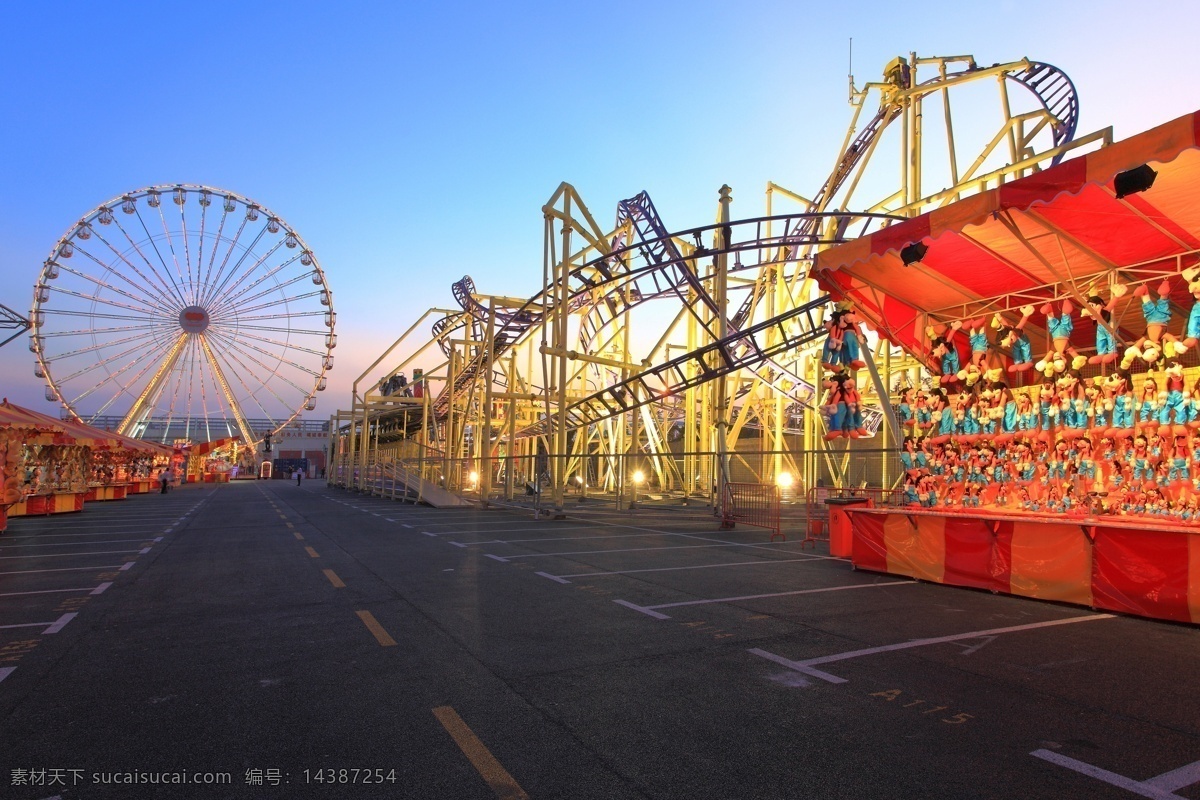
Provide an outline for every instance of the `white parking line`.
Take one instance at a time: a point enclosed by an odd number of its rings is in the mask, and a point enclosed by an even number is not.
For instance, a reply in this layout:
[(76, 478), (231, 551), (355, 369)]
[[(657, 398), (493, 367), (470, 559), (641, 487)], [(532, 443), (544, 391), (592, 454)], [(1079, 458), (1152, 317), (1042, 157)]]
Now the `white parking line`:
[[(93, 566), (69, 568), (42, 569), (32, 570), (23, 570), (0, 572), (0, 575), (12, 575), (67, 571), (90, 571), (111, 569), (126, 568), (121, 565), (105, 565), (101, 566)], [(133, 563), (126, 561), (127, 565)]]
[(16, 670), (16, 667), (4, 667), (0, 669), (0, 683), (4, 680)]
[(108, 582), (104, 582), (100, 584), (91, 591), (90, 595), (94, 596), (97, 595), (102, 594), (105, 590), (114, 584), (110, 581)]
[[(141, 532), (136, 528), (125, 528), (119, 531), (107, 531), (91, 533), (80, 533), (62, 534), (46, 533), (16, 536), (10, 536), (6, 535), (2, 538), (5, 542), (23, 539), (39, 539), (73, 537), (87, 537), (105, 535), (112, 535), (115, 533), (136, 533)], [(157, 526), (145, 528), (145, 533), (150, 533), (157, 529)]]
[[(10, 547), (6, 547), (0, 546), (0, 551), (19, 548), (46, 547), (78, 546), (79, 543), (71, 542), (66, 543), (58, 543), (36, 544), (18, 545)], [(140, 542), (147, 540), (145, 536), (140, 538), (120, 540), (108, 540), (91, 543), (88, 544), (117, 543)]]
[(1112, 619), (1116, 615), (1108, 614), (1096, 614), (1007, 627), (978, 631), (948, 636), (917, 639), (906, 642), (845, 652), (801, 661), (794, 661), (758, 648), (751, 649), (749, 652), (800, 672), (834, 683), (846, 683), (845, 679), (814, 669), (815, 665), (830, 663), (881, 653), (970, 639), (1076, 623)]
[(144, 551), (132, 550), (126, 551), (92, 551), (79, 553), (53, 554), (30, 555), (22, 556), (0, 556), (0, 560), (36, 559), (59, 557), (67, 557), (98, 554), (140, 553)]
[[(654, 568), (612, 571), (568, 574), (556, 576), (552, 576), (545, 573), (535, 573), (553, 579), (559, 579), (583, 577), (589, 578), (593, 577), (628, 574), (675, 571), (732, 567), (750, 565), (768, 565), (818, 561), (825, 561), (822, 557), (810, 557), (795, 559), (764, 559), (748, 562), (733, 562), (717, 564), (662, 568)], [(571, 581), (560, 581), (566, 583)]]
[(916, 581), (890, 581), (880, 583), (858, 584), (755, 595), (685, 601), (647, 606), (639, 606), (623, 600), (615, 600), (615, 602), (659, 619), (669, 619), (668, 615), (658, 614), (657, 609), (761, 599), (848, 590), (904, 585), (918, 585)]
[(28, 591), (20, 592), (0, 593), (0, 597), (22, 596), (27, 595), (34, 595), (52, 593), (79, 592), (88, 592), (95, 593), (94, 590), (97, 587), (85, 587), (81, 588)]
[[(536, 542), (574, 541), (628, 538), (644, 538), (650, 534), (641, 533), (639, 534), (618, 534), (598, 536), (582, 536), (547, 538), (535, 538), (515, 540), (490, 540), (468, 543), (473, 545), (494, 544), (510, 544)], [(547, 530), (543, 528), (531, 528), (529, 529), (506, 530), (502, 533), (511, 533), (541, 530)], [(672, 533), (664, 533), (657, 535), (670, 536), (680, 536), (684, 534)], [(554, 528), (555, 532), (574, 529), (576, 528)], [(592, 526), (582, 526), (578, 529), (590, 529)], [(454, 533), (476, 533), (473, 531), (462, 531)]]
[[(1033, 756), (1105, 782), (1139, 795), (1156, 800), (1185, 800), (1179, 795), (1173, 791), (1200, 781), (1200, 761), (1155, 777), (1145, 781), (1137, 781), (1081, 761), (1044, 749), (1031, 752)], [(1185, 783), (1178, 782), (1185, 779)]]
[[(700, 549), (720, 547), (755, 547), (755, 545), (736, 543), (722, 543), (724, 544), (700, 545), (685, 545), (673, 547), (663, 547), (599, 550), (525, 554), (508, 556), (501, 560), (523, 558), (604, 554), (613, 553), (640, 552), (693, 549)], [(497, 556), (492, 556), (489, 553), (489, 557), (500, 558)]]
[(53, 634), (58, 632), (77, 616), (79, 612), (70, 612), (63, 615), (42, 633), (45, 634)]

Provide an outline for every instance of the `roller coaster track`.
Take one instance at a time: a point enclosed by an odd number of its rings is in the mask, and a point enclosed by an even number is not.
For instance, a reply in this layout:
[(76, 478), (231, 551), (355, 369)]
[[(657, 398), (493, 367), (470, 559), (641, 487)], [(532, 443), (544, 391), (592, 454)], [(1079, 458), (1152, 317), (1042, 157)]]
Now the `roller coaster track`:
[[(822, 297), (644, 371), (568, 405), (563, 416), (569, 429), (592, 424), (650, 403), (667, 401), (714, 379), (745, 369), (757, 369), (788, 352), (813, 342), (825, 335), (821, 315), (830, 298)], [(777, 334), (773, 343), (768, 343), (768, 332)], [(549, 427), (543, 422), (540, 428)]]
[[(574, 310), (590, 306), (597, 317), (584, 320), (588, 340), (622, 312), (652, 299), (674, 296), (691, 303), (680, 283), (699, 290), (698, 298), (709, 297), (702, 284), (695, 286), (681, 271), (696, 277), (674, 244), (675, 239), (700, 238), (721, 226), (706, 226), (672, 234), (662, 233), (659, 226), (647, 225), (639, 234), (640, 241), (626, 245), (618, 236), (611, 251), (570, 270), (568, 306)], [(719, 357), (728, 370), (718, 365), (697, 372), (696, 382), (663, 384), (661, 376), (671, 376), (666, 364), (654, 367), (623, 382), (636, 387), (660, 383), (660, 396), (669, 397), (713, 378), (740, 369), (767, 370), (763, 378), (773, 390), (795, 400), (796, 386), (808, 387), (806, 402), (814, 399), (815, 388), (784, 370), (771, 368), (778, 356), (789, 349), (816, 341), (824, 334), (819, 312), (829, 300), (821, 298), (744, 331), (731, 331), (727, 337), (699, 351), (707, 354), (726, 346), (734, 348)], [(766, 256), (784, 252), (785, 237), (765, 234), (765, 229), (772, 224), (786, 230), (793, 228), (796, 215), (733, 221), (722, 231), (725, 248), (700, 250), (686, 258), (758, 252), (760, 268)], [(492, 355), (493, 362), (544, 320), (543, 309), (557, 287), (550, 287), (517, 309), (496, 309), (497, 328)], [(450, 335), (468, 326), (482, 326), (490, 310), (474, 298), (474, 282), (468, 276), (454, 284), (454, 293), (465, 312), (441, 319), (433, 327), (443, 351), (450, 352)], [(487, 364), (487, 355), (481, 352), (470, 358), (456, 374), (454, 394), (464, 391)], [(608, 405), (598, 399), (592, 410), (576, 411), (569, 424), (584, 418), (595, 420), (619, 413), (623, 410), (618, 400)], [(755, 337), (775, 327), (789, 346), (767, 346)], [(444, 416), (449, 404), (451, 391), (443, 389), (433, 403), (434, 417)], [(876, 430), (883, 416), (877, 408), (865, 409), (867, 428)], [(781, 322), (797, 319), (802, 328), (786, 336)], [(831, 215), (859, 219), (887, 217), (883, 215)], [(483, 342), (482, 327), (475, 327), (475, 341)], [(632, 267), (636, 255), (641, 255), (646, 264)], [(667, 364), (687, 362), (685, 356)], [(608, 390), (601, 390), (596, 396), (608, 396)]]
[[(1040, 62), (1023, 61), (1013, 63), (1014, 70), (1005, 73), (1006, 78), (1028, 89), (1038, 100), (1051, 119), (1052, 142), (1056, 148), (1073, 140), (1078, 124), (1080, 107), (1077, 93), (1071, 79), (1057, 67)], [(840, 161), (812, 200), (810, 211), (823, 212), (865, 155), (873, 150), (873, 143), (904, 110), (900, 103), (885, 103), (845, 150)], [(798, 219), (788, 238), (788, 253), (784, 261), (794, 260), (802, 247), (813, 239), (822, 220), (819, 215)], [(734, 326), (739, 327), (745, 324), (753, 310), (754, 294), (750, 293), (733, 317)], [(927, 93), (933, 91), (947, 78), (957, 77), (963, 73), (951, 73), (944, 78), (940, 76), (924, 81), (917, 86)], [(1051, 165), (1057, 165), (1067, 153), (1060, 153), (1051, 159)], [(845, 234), (843, 229), (837, 235)]]

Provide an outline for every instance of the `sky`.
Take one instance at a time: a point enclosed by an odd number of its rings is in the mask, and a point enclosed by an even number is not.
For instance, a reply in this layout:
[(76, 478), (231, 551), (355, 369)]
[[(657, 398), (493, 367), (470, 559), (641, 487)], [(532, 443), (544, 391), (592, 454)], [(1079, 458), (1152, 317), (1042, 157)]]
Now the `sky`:
[[(82, 216), (109, 198), (152, 184), (193, 183), (231, 190), (270, 207), (303, 236), (327, 274), (337, 314), (337, 362), (312, 419), (349, 406), (351, 382), (429, 306), (452, 306), (451, 282), (469, 273), (481, 292), (530, 297), (541, 284), (542, 207), (563, 180), (574, 185), (602, 225), (611, 225), (617, 202), (646, 189), (670, 230), (712, 223), (721, 184), (734, 187), (733, 217), (762, 216), (768, 180), (811, 196), (831, 170), (848, 124), (847, 79), (850, 38), (856, 81), (877, 80), (884, 64), (897, 55), (973, 54), (981, 65), (1026, 58), (1055, 64), (1072, 77), (1081, 100), (1080, 134), (1111, 125), (1118, 140), (1200, 108), (1194, 43), (1200, 12), (1193, 0), (1040, 4), (952, 2), (824, 4), (786, 1), (518, 2), (372, 3), (345, 2), (171, 3), (6, 2), (0, 9), (0, 108), (0, 303), (26, 314), (41, 265), (59, 238)], [(52, 413), (24, 337), (0, 348), (0, 393), (16, 403)]]

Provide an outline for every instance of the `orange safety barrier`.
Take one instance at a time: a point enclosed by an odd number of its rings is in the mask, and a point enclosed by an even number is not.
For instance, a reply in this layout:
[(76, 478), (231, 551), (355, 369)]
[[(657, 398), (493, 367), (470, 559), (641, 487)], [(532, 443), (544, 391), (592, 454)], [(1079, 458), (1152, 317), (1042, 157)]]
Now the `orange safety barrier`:
[(722, 529), (732, 529), (738, 521), (751, 526), (767, 528), (772, 531), (771, 542), (776, 539), (787, 540), (780, 528), (780, 488), (773, 484), (727, 483), (722, 512)]

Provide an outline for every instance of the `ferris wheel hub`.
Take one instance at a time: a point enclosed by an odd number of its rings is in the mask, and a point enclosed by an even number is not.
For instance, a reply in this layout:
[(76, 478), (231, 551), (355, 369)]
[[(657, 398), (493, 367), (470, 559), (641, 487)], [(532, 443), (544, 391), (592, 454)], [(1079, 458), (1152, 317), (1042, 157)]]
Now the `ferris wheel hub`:
[(209, 327), (210, 321), (210, 315), (202, 306), (193, 305), (185, 308), (179, 313), (179, 322), (180, 326), (185, 333), (194, 334), (199, 334), (204, 332)]

